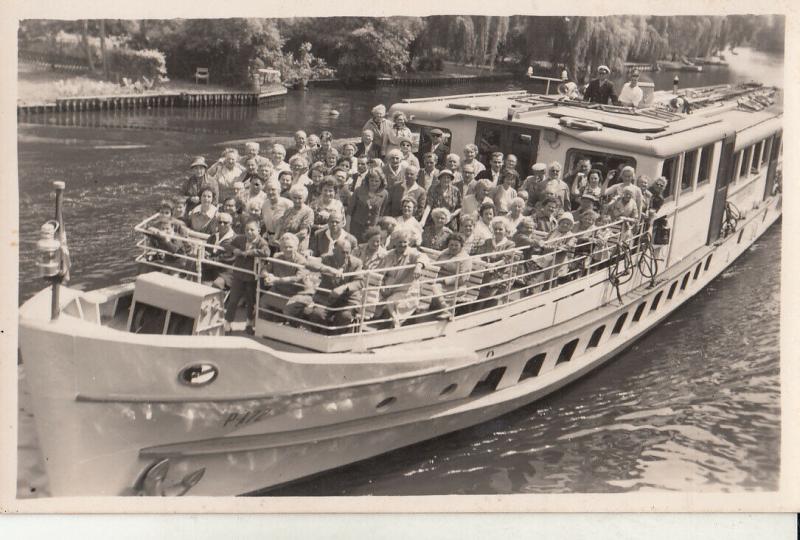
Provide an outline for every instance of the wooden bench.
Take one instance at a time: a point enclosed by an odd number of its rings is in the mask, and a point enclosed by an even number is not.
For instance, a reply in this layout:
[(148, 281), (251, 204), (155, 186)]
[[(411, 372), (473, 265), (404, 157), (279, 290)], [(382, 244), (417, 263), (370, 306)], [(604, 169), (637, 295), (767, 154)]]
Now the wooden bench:
[(417, 313), (425, 313), (430, 307), (434, 290), (434, 284), (433, 280), (437, 279), (440, 269), (438, 266), (426, 265), (422, 270), (420, 274), (420, 280), (421, 284), (420, 289), (420, 301), (417, 309)]
[(482, 284), (485, 271), (487, 265), (482, 259), (474, 259), (472, 262), (472, 272), (464, 284), (464, 287), (468, 289), (460, 300), (460, 303), (469, 303), (474, 302), (477, 298)]
[(210, 83), (210, 79), (209, 68), (205, 67), (196, 67), (195, 78), (196, 84), (199, 84), (199, 80), (205, 80), (207, 85)]

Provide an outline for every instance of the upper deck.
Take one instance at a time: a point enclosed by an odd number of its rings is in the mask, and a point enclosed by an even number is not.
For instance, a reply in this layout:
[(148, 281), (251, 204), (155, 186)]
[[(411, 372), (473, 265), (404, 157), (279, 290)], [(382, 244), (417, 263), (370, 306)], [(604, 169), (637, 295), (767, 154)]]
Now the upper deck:
[[(750, 83), (736, 86), (726, 85), (684, 89), (677, 94), (661, 91), (654, 93), (646, 107), (637, 109), (588, 103), (554, 96), (538, 95), (520, 91), (457, 95), (404, 100), (392, 107), (392, 111), (403, 110), (413, 123), (433, 125), (456, 124), (467, 119), (539, 129), (565, 134), (591, 145), (656, 157), (667, 157), (688, 147), (703, 145), (782, 116), (782, 94), (779, 89)], [(676, 104), (674, 98), (682, 98), (683, 102)], [(687, 102), (689, 107), (680, 107)]]

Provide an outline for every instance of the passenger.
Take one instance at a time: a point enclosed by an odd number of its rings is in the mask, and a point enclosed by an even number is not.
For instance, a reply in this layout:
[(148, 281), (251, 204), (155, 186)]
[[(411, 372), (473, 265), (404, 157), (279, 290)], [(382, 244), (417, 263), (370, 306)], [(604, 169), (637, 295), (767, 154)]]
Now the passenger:
[(548, 167), (548, 179), (544, 186), (543, 185), (545, 195), (550, 194), (555, 195), (561, 202), (561, 206), (564, 211), (571, 211), (570, 188), (564, 181), (560, 179), (561, 170), (561, 164), (554, 160)]
[(369, 159), (381, 157), (382, 154), (380, 144), (375, 142), (375, 135), (372, 129), (363, 129), (361, 136), (361, 141), (356, 144), (356, 157), (365, 157)]
[(249, 183), (248, 189), (242, 190), (239, 199), (245, 207), (252, 201), (257, 201), (260, 210), (266, 198), (266, 193), (262, 189), (263, 185), (260, 177), (256, 175), (252, 177)]
[(309, 134), (307, 139), (307, 143), (308, 151), (306, 157), (310, 162), (314, 162), (313, 158), (313, 154), (321, 145), (321, 141), (319, 136), (315, 134)]
[[(364, 131), (369, 130), (373, 133), (374, 139), (380, 147), (384, 138), (385, 133), (389, 131), (392, 127), (391, 122), (385, 118), (386, 110), (385, 106), (381, 105), (377, 105), (371, 109), (372, 118), (366, 122), (363, 128)], [(385, 151), (381, 148), (381, 155), (385, 155)]]
[(650, 180), (649, 176), (642, 174), (637, 177), (636, 184), (640, 190), (642, 194), (642, 202), (641, 211), (642, 215), (647, 215), (649, 211), (651, 205), (652, 193), (649, 189)]
[(539, 290), (535, 287), (546, 279), (545, 273), (541, 272), (542, 268), (539, 263), (539, 256), (541, 256), (544, 237), (535, 231), (534, 223), (532, 218), (525, 216), (520, 220), (512, 237), (515, 247), (524, 248), (521, 252), (522, 261), (518, 273), (517, 282), (524, 286), (523, 294), (531, 294)]
[(598, 78), (591, 80), (584, 92), (584, 100), (590, 102), (605, 105), (618, 105), (619, 103), (615, 91), (613, 83), (608, 78), (611, 70), (605, 65), (600, 65), (597, 70)]
[(419, 171), (418, 167), (410, 165), (403, 170), (404, 181), (396, 183), (389, 188), (389, 201), (387, 211), (387, 215), (395, 217), (402, 215), (402, 204), (405, 198), (409, 198), (413, 199), (416, 210), (415, 217), (419, 220), (427, 201), (427, 193), (416, 181)]
[(380, 229), (382, 234), (382, 242), (385, 247), (389, 246), (391, 234), (397, 227), (397, 221), (394, 217), (388, 216), (382, 216), (378, 221), (377, 225)]
[[(426, 227), (422, 234), (422, 240), (421, 245), (426, 248), (440, 251), (447, 248), (448, 240), (454, 232), (446, 225), (451, 221), (451, 213), (445, 208), (439, 207), (433, 209), (430, 213), (433, 223), (433, 227)], [(462, 249), (464, 242), (460, 237)]]
[(442, 130), (438, 128), (434, 128), (429, 131), (430, 139), (424, 143), (420, 149), (420, 153), (423, 157), (423, 162), (425, 154), (430, 153), (434, 155), (437, 163), (444, 163), (446, 157), (450, 152), (450, 147), (444, 142), (443, 137), (444, 134)]
[(388, 204), (388, 193), (385, 187), (385, 178), (380, 171), (371, 171), (367, 177), (367, 182), (362, 184), (353, 194), (347, 212), (350, 217), (350, 232), (361, 242), (365, 240), (364, 235), (367, 228), (378, 223), (379, 218), (385, 214)]
[(373, 226), (368, 228), (364, 234), (366, 241), (354, 248), (353, 255), (357, 258), (362, 261), (364, 270), (372, 270), (378, 267), (381, 261), (385, 256), (387, 252), (384, 246), (385, 242), (383, 238), (381, 227)]
[(454, 179), (454, 175), (448, 168), (440, 171), (436, 184), (429, 191), (427, 204), (432, 208), (442, 207), (453, 213), (460, 209), (462, 197), (459, 188), (453, 185)]
[(591, 160), (587, 158), (580, 158), (577, 162), (574, 170), (567, 174), (564, 178), (565, 183), (570, 186), (571, 197), (574, 204), (576, 203), (588, 183), (588, 176), (591, 170)]
[[(237, 234), (233, 228), (233, 216), (226, 212), (219, 212), (218, 217), (218, 229), (206, 242), (205, 260), (232, 266), (236, 259), (231, 243)], [(202, 281), (220, 289), (230, 288), (233, 276), (232, 270), (212, 264), (205, 264), (202, 268)]]
[(518, 196), (512, 200), (509, 206), (509, 213), (505, 217), (509, 224), (509, 228), (511, 231), (515, 231), (520, 220), (524, 217), (523, 212), (526, 204), (524, 199)]
[(230, 292), (226, 306), (224, 330), (229, 333), (231, 329), (230, 323), (234, 321), (239, 303), (243, 301), (247, 320), (245, 331), (253, 334), (255, 316), (256, 276), (249, 272), (254, 272), (256, 259), (269, 256), (270, 251), (266, 241), (259, 236), (259, 224), (257, 220), (250, 220), (245, 227), (245, 234), (237, 236), (231, 240), (231, 247), (235, 258), (233, 266), (238, 269), (233, 271), (230, 287)]
[(478, 149), (477, 145), (469, 143), (465, 146), (463, 152), (464, 158), (461, 164), (462, 170), (465, 165), (472, 165), (475, 174), (478, 174), (485, 170), (486, 168), (481, 162), (476, 159), (478, 154)]
[[(145, 261), (173, 268), (181, 268), (184, 266), (182, 261), (176, 255), (184, 252), (184, 244), (175, 234), (173, 227), (173, 223), (171, 218), (158, 217), (153, 221), (149, 223), (146, 230), (147, 245), (150, 249), (145, 251)], [(146, 265), (140, 265), (140, 273), (152, 270)], [(162, 268), (162, 272), (173, 273), (168, 269)]]
[(531, 210), (544, 200), (544, 190), (546, 183), (545, 179), (547, 170), (547, 164), (538, 162), (531, 166), (531, 175), (528, 176), (523, 183), (522, 190), (528, 193), (527, 205)]
[[(237, 209), (237, 213), (241, 213), (241, 212), (245, 205), (245, 187), (243, 182), (238, 181), (233, 184), (233, 192), (232, 196), (226, 197), (223, 201), (233, 198), (236, 202)], [(248, 189), (249, 187), (249, 181), (248, 183)]]
[(247, 162), (252, 159), (256, 160), (257, 164), (267, 159), (259, 155), (260, 149), (260, 144), (254, 141), (250, 141), (245, 143), (245, 153), (243, 157), (239, 161), (241, 165), (247, 168)]
[(651, 184), (648, 189), (651, 192), (649, 210), (654, 215), (662, 207), (664, 200), (664, 192), (668, 183), (667, 179), (663, 176), (661, 176), (654, 180)]
[(415, 200), (410, 196), (402, 200), (401, 211), (401, 215), (396, 217), (397, 225), (395, 230), (399, 229), (408, 231), (410, 235), (409, 243), (415, 247), (421, 245), (423, 231), (422, 226), (414, 216), (416, 208)]
[(340, 167), (336, 167), (332, 170), (331, 175), (336, 181), (337, 191), (337, 196), (345, 209), (350, 206), (353, 195), (353, 193), (348, 182), (348, 176), (346, 171)]
[(396, 183), (402, 183), (404, 179), (403, 172), (406, 165), (402, 158), (402, 153), (397, 147), (388, 151), (386, 156), (387, 162), (385, 166), (383, 166), (382, 172), (387, 184), (387, 188), (391, 188)]
[(420, 164), (418, 158), (411, 152), (412, 148), (412, 142), (411, 138), (403, 137), (399, 139), (399, 147), (402, 154), (402, 159), (406, 164), (408, 166), (414, 166), (418, 172)]
[(558, 227), (548, 235), (544, 248), (552, 253), (547, 265), (553, 267), (550, 273), (550, 280), (558, 280), (559, 284), (575, 277), (574, 273), (569, 267), (567, 261), (573, 257), (577, 241), (572, 232), (574, 225), (574, 218), (570, 212), (563, 212), (558, 219)]
[(313, 302), (310, 314), (310, 320), (318, 325), (340, 327), (330, 330), (335, 334), (348, 331), (355, 320), (362, 301), (360, 292), (363, 286), (363, 281), (357, 273), (361, 271), (363, 265), (361, 260), (352, 255), (352, 244), (347, 239), (340, 239), (335, 242), (331, 253), (322, 256), (321, 263), (309, 262), (306, 267), (321, 273), (320, 285), (312, 298)]
[[(519, 173), (517, 169), (518, 159), (516, 155), (512, 154), (507, 154), (504, 161), (504, 169), (515, 172), (517, 174), (517, 178), (519, 178)], [(513, 187), (518, 188), (518, 184)]]
[(289, 163), (292, 174), (292, 186), (303, 186), (307, 190), (314, 184), (307, 174), (308, 170), (308, 161), (303, 157), (298, 155), (293, 157), (289, 161)]
[(551, 194), (538, 209), (534, 218), (535, 227), (537, 231), (548, 234), (555, 230), (558, 224), (557, 214), (561, 208), (561, 200)]
[(478, 247), (493, 237), (493, 233), (491, 224), (495, 217), (495, 208), (493, 202), (483, 202), (479, 210), (479, 218), (476, 222), (473, 234), (474, 240)]
[(477, 181), (475, 178), (475, 167), (471, 164), (466, 164), (461, 167), (462, 180), (461, 184), (457, 186), (463, 195), (466, 196), (474, 191)]
[(309, 250), (314, 256), (319, 257), (330, 254), (334, 243), (339, 240), (347, 240), (355, 247), (357, 244), (355, 237), (345, 231), (343, 227), (344, 221), (344, 215), (337, 211), (333, 211), (329, 214), (325, 229), (317, 230), (313, 235), (309, 243)]
[(318, 148), (312, 152), (311, 163), (319, 161), (325, 162), (325, 159), (333, 146), (333, 136), (331, 132), (326, 130), (321, 132), (319, 136), (320, 144)]
[(512, 284), (505, 279), (512, 273), (509, 263), (514, 255), (513, 250), (516, 244), (508, 238), (509, 234), (508, 223), (506, 219), (498, 216), (491, 220), (492, 237), (484, 241), (476, 250), (476, 254), (481, 255), (481, 259), (488, 267), (483, 276), (483, 284), (478, 295), (478, 300), (485, 300), (476, 304), (476, 309), (483, 309), (497, 305), (499, 301), (498, 296), (504, 293)]
[[(200, 203), (199, 196), (200, 190), (207, 185), (210, 185), (206, 173), (207, 169), (207, 165), (204, 157), (198, 156), (192, 162), (190, 166), (191, 174), (183, 184), (182, 192), (185, 197), (184, 201), (188, 201), (187, 208), (191, 210)], [(218, 193), (218, 187), (215, 182), (212, 191), (216, 185), (216, 190)]]
[(172, 225), (173, 230), (177, 235), (185, 236), (187, 232), (185, 223), (180, 219), (174, 216), (175, 208), (172, 202), (166, 199), (165, 199), (160, 202), (158, 210), (158, 218), (169, 220)]
[(224, 212), (231, 216), (233, 220), (231, 226), (235, 234), (244, 234), (244, 227), (245, 223), (240, 221), (240, 217), (247, 215), (240, 203), (233, 197), (229, 197), (222, 203), (221, 212)]
[(466, 215), (462, 215), (460, 221), (460, 233), (464, 239), (464, 249), (467, 254), (473, 254), (479, 244), (474, 234), (475, 225), (477, 219), (475, 214), (468, 214)]
[[(444, 243), (445, 247), (435, 259), (436, 264), (439, 268), (437, 279), (432, 288), (432, 299), (430, 305), (430, 311), (434, 312), (444, 309), (453, 309), (457, 303), (463, 299), (467, 292), (465, 287), (469, 279), (469, 273), (472, 267), (472, 261), (467, 257), (463, 235), (451, 232)], [(437, 314), (437, 318), (444, 319), (452, 319), (455, 314), (454, 310)]]
[[(173, 217), (180, 220), (185, 224), (187, 217), (186, 213), (187, 209), (186, 201), (186, 197), (180, 195), (173, 198)], [(198, 201), (199, 203), (199, 196)]]
[(596, 248), (602, 248), (602, 243), (598, 238), (596, 234), (597, 230), (595, 224), (599, 216), (597, 212), (592, 209), (588, 209), (578, 214), (578, 221), (573, 228), (573, 233), (577, 235), (574, 255), (577, 263), (573, 268), (578, 269), (581, 275), (585, 275), (585, 271), (593, 261)]
[(225, 198), (233, 194), (233, 183), (238, 180), (241, 180), (245, 174), (245, 169), (238, 162), (238, 152), (234, 149), (229, 148), (224, 150), (221, 158), (207, 170), (208, 176), (215, 179), (219, 187), (219, 191), (217, 198)]
[(638, 69), (631, 70), (629, 77), (630, 80), (623, 85), (619, 97), (619, 104), (622, 106), (637, 108), (642, 105), (643, 95), (642, 89), (638, 84), (640, 73)]
[(249, 158), (244, 163), (244, 172), (238, 181), (242, 183), (242, 184), (249, 183), (249, 180), (253, 177), (258, 176), (258, 160), (254, 158)]
[(351, 142), (345, 142), (341, 148), (341, 155), (342, 157), (337, 165), (340, 165), (342, 159), (347, 159), (350, 163), (350, 167), (348, 171), (350, 175), (356, 172), (356, 165), (357, 161), (356, 156), (356, 145)]
[(280, 193), (282, 197), (288, 198), (288, 193), (293, 184), (293, 175), (291, 171), (283, 170), (278, 175), (278, 181), (280, 185)]
[(384, 154), (388, 156), (389, 152), (394, 149), (400, 149), (400, 143), (403, 138), (412, 139), (412, 134), (410, 129), (406, 125), (406, 114), (400, 111), (393, 113), (393, 124), (390, 128), (383, 131), (381, 144)]
[(588, 174), (586, 184), (579, 190), (580, 196), (590, 194), (595, 197), (599, 204), (603, 197), (604, 193), (603, 187), (601, 182), (602, 174), (600, 170), (596, 169), (591, 169)]
[(390, 241), (390, 250), (381, 262), (377, 269), (382, 272), (384, 276), (380, 296), (383, 307), (376, 316), (377, 320), (382, 318), (384, 310), (391, 319), (394, 327), (398, 327), (416, 311), (419, 303), (419, 280), (420, 273), (427, 263), (427, 258), (409, 245), (410, 236), (408, 230), (398, 229), (392, 233)]
[(350, 189), (354, 190), (359, 188), (370, 170), (369, 167), (369, 159), (365, 156), (361, 156), (357, 158), (356, 169), (356, 173), (350, 178), (353, 178), (349, 181)]
[(476, 180), (485, 179), (489, 180), (492, 188), (496, 187), (500, 178), (500, 172), (503, 170), (504, 156), (502, 152), (493, 152), (491, 156), (489, 169), (482, 171), (476, 175)]
[[(307, 259), (298, 249), (299, 241), (296, 236), (291, 233), (285, 233), (280, 238), (279, 243), (280, 251), (271, 258), (261, 270), (260, 277), (270, 292), (290, 299), (296, 295), (301, 294), (309, 288), (308, 280), (309, 276), (304, 268), (307, 263)], [(269, 295), (263, 295), (261, 301), (261, 307), (274, 311), (278, 309), (273, 300)], [(286, 314), (285, 309), (289, 302), (280, 307)]]
[(463, 198), (462, 209), (462, 216), (465, 215), (472, 214), (477, 215), (483, 202), (492, 202), (492, 199), (488, 197), (491, 187), (490, 181), (484, 178), (475, 182), (473, 193), (467, 195)]
[(278, 143), (275, 143), (270, 152), (270, 161), (272, 165), (272, 178), (278, 180), (281, 172), (286, 171), (291, 171), (289, 164), (284, 161), (286, 155), (286, 151), (284, 146)]
[(642, 208), (643, 198), (641, 189), (637, 186), (635, 184), (636, 177), (634, 168), (630, 166), (624, 166), (620, 174), (620, 178), (621, 182), (610, 186), (605, 191), (605, 196), (613, 204), (614, 200), (620, 197), (622, 193), (627, 187), (632, 187), (632, 192), (637, 206), (640, 210)]
[(207, 186), (200, 191), (200, 204), (190, 211), (188, 217), (188, 224), (191, 230), (208, 235), (212, 234), (216, 231), (217, 223), (216, 219), (217, 209), (215, 202), (214, 194), (211, 188)]
[[(460, 158), (457, 154), (451, 153), (446, 158), (442, 168), (440, 170), (440, 175), (442, 170), (449, 170), (453, 175), (453, 179), (452, 184), (457, 187), (463, 184), (463, 178), (460, 171), (461, 169)], [(432, 188), (436, 188), (435, 184)]]
[(310, 235), (314, 222), (314, 212), (305, 202), (308, 195), (307, 189), (301, 185), (294, 185), (289, 191), (289, 198), (292, 202), (293, 206), (285, 211), (278, 224), (276, 232), (279, 237), (288, 232), (293, 234), (298, 238), (300, 253), (305, 253), (308, 248)]
[(266, 181), (272, 177), (273, 172), (273, 168), (272, 163), (267, 159), (262, 160), (259, 164), (257, 173), (262, 180), (262, 183), (266, 183)]
[(287, 150), (286, 158), (290, 159), (296, 155), (300, 156), (307, 160), (310, 158), (310, 150), (307, 145), (308, 136), (304, 130), (297, 130), (294, 135), (294, 146)]
[[(312, 183), (307, 187), (309, 191), (309, 195), (312, 201), (316, 199), (321, 194), (322, 184), (327, 175), (325, 173), (325, 168), (323, 164), (317, 162), (312, 165), (309, 170), (308, 175)], [(337, 188), (335, 179), (333, 179), (334, 187)]]
[(280, 196), (280, 186), (277, 180), (271, 178), (266, 184), (265, 188), (266, 198), (262, 207), (261, 215), (263, 225), (265, 229), (265, 237), (271, 246), (278, 248), (278, 238), (276, 234), (278, 226), (286, 211), (293, 206), (292, 201)]
[(331, 147), (323, 157), (323, 161), (327, 174), (331, 173), (333, 168), (337, 166), (339, 158), (339, 152), (335, 148)]
[(329, 176), (324, 179), (321, 186), (320, 195), (309, 205), (314, 212), (314, 231), (326, 229), (331, 215), (335, 213), (342, 219), (344, 218), (344, 207), (341, 201), (337, 197), (337, 182), (335, 178)]
[(515, 188), (518, 180), (518, 175), (515, 171), (507, 169), (502, 169), (498, 183), (492, 194), (492, 199), (495, 205), (496, 214), (500, 216), (505, 216), (509, 211), (510, 204), (517, 196), (517, 192)]
[[(436, 167), (438, 160), (437, 156), (434, 154), (429, 152), (424, 154), (422, 160), (423, 164), (423, 168), (418, 172), (417, 183), (428, 193), (432, 185), (438, 176), (439, 171)], [(445, 161), (443, 157), (441, 161)]]
[(637, 187), (632, 185), (628, 185), (621, 191), (621, 195), (609, 206), (608, 212), (613, 221), (623, 217), (638, 221), (640, 214), (639, 210), (640, 205), (636, 203), (635, 196)]

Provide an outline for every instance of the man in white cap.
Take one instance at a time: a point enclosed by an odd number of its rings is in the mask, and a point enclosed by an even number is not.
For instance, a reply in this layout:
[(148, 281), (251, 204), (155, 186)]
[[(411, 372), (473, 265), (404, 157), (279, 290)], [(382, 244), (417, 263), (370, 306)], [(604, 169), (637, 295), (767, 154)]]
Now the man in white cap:
[(636, 68), (630, 74), (630, 79), (627, 83), (623, 84), (619, 97), (619, 101), (621, 105), (629, 107), (637, 108), (641, 105), (643, 98), (643, 93), (642, 89), (638, 84), (640, 73)]
[(527, 206), (532, 208), (536, 206), (538, 202), (544, 198), (544, 194), (545, 178), (547, 170), (547, 165), (541, 162), (537, 162), (531, 166), (531, 175), (528, 176), (523, 183), (521, 190), (528, 194)]
[(584, 101), (606, 105), (610, 104), (614, 105), (618, 104), (618, 100), (615, 91), (613, 83), (609, 80), (610, 69), (605, 65), (600, 65), (597, 70), (598, 74), (598, 78), (591, 80), (584, 93)]

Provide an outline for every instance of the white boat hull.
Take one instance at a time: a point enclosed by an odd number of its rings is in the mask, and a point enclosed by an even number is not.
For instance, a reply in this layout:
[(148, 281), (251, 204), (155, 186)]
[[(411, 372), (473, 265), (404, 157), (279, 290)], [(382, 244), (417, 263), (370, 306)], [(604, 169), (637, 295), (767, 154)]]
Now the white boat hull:
[[(205, 468), (205, 474), (189, 495), (237, 495), (285, 483), (489, 420), (539, 399), (603, 364), (694, 295), (738, 257), (781, 215), (774, 198), (742, 221), (739, 231), (710, 248), (703, 248), (662, 273), (654, 289), (635, 281), (624, 290), (621, 306), (607, 282), (597, 278), (580, 293), (601, 307), (589, 309), (579, 301), (574, 313), (554, 314), (558, 307), (554, 299), (552, 318), (565, 321), (542, 330), (531, 331), (533, 319), (545, 311), (535, 310), (456, 334), (450, 334), (409, 347), (390, 347), (373, 353), (324, 355), (279, 353), (246, 338), (147, 336), (124, 333), (64, 317), (57, 323), (48, 322), (49, 298), (45, 290), (21, 308), (20, 346), (53, 496), (129, 494), (146, 469), (166, 457), (170, 463), (167, 484), (176, 483), (194, 471)], [(176, 373), (198, 359), (214, 362), (220, 370), (216, 381), (200, 389), (179, 384)], [(637, 318), (633, 310), (646, 301)]]

